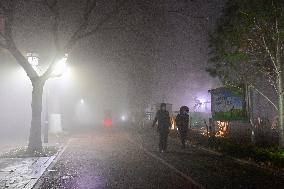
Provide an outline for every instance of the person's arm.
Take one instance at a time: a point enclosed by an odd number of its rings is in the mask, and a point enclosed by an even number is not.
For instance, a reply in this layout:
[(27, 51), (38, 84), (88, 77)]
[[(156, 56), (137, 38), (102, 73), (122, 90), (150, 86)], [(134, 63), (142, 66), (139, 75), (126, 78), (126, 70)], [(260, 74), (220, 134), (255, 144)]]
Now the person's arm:
[(176, 125), (176, 126), (180, 126), (180, 115), (179, 113), (176, 117), (175, 121)]
[(186, 127), (188, 130), (189, 126), (189, 115), (187, 115), (186, 118)]
[(157, 112), (154, 119), (152, 126), (153, 128), (158, 120), (158, 112)]
[(171, 120), (168, 110), (167, 112), (169, 123), (169, 130), (171, 127)]

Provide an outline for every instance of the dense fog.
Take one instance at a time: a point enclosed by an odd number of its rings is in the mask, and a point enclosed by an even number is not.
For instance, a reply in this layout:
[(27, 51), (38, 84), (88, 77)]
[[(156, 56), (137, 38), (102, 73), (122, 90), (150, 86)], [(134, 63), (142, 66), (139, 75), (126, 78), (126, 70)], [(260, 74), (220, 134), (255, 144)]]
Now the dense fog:
[[(124, 29), (117, 31), (113, 30), (102, 32), (79, 42), (68, 57), (68, 70), (62, 77), (49, 79), (45, 85), (43, 97), (43, 105), (42, 120), (43, 126), (46, 119), (46, 115), (57, 114), (61, 115), (63, 129), (74, 127), (89, 126), (99, 126), (102, 122), (104, 111), (110, 109), (116, 119), (130, 114), (135, 108), (144, 111), (150, 111), (153, 104), (164, 102), (173, 104), (173, 110), (178, 110), (181, 105), (186, 105), (192, 108), (198, 99), (204, 104), (210, 102), (209, 89), (220, 86), (219, 82), (210, 76), (205, 70), (208, 58), (208, 34), (211, 30), (222, 6), (221, 0), (203, 1), (183, 1), (173, 4), (169, 1), (164, 4), (145, 1), (137, 3), (128, 10), (123, 10), (128, 14), (121, 14), (107, 25), (115, 26), (116, 22), (124, 24)], [(31, 96), (32, 88), (31, 83), (23, 70), (9, 53), (3, 49), (0, 53), (0, 105), (1, 139), (9, 139), (27, 141), (31, 118)], [(39, 63), (40, 69), (44, 70), (52, 59), (56, 50), (53, 44), (51, 26), (52, 20), (47, 8), (38, 1), (32, 1), (18, 5), (15, 23), (14, 36), (19, 47), (23, 54), (30, 52), (36, 52), (39, 56)], [(81, 8), (79, 1), (66, 2), (61, 4), (63, 10), (61, 16), (63, 21), (60, 26), (60, 42), (64, 43), (79, 21)], [(185, 7), (183, 18), (173, 12), (180, 9), (180, 7)], [(210, 107), (202, 106), (198, 111), (210, 111)], [(189, 3), (187, 7), (181, 3)], [(73, 14), (72, 19), (67, 14)], [(107, 4), (100, 8), (105, 9)]]

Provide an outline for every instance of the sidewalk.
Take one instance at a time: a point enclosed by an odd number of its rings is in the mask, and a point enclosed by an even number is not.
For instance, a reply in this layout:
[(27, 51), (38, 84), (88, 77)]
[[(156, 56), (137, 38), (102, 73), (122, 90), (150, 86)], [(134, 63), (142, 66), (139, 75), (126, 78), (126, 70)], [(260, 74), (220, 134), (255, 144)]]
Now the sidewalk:
[[(58, 153), (54, 155), (49, 157), (39, 157), (17, 158), (0, 158), (0, 188), (6, 188), (21, 189), (19, 188), (31, 189), (42, 175), (48, 167), (52, 162)], [(44, 147), (55, 146), (60, 148), (64, 145), (66, 138), (64, 137), (59, 137), (55, 135), (51, 135), (49, 139), (49, 144), (43, 144)], [(23, 147), (25, 144), (21, 146), (18, 144), (2, 144), (0, 154), (6, 153), (16, 148)]]
[(49, 165), (54, 160), (55, 156), (50, 156), (52, 157), (48, 157), (26, 158), (0, 158), (0, 188), (24, 188), (31, 189), (44, 172)]

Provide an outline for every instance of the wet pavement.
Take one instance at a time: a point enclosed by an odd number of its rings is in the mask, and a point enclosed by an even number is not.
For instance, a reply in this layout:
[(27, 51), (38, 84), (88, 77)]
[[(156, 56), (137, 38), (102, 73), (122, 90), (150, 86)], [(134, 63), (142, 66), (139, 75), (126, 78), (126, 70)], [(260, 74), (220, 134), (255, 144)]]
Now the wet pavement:
[(21, 188), (29, 189), (33, 188), (33, 187), (37, 181), (41, 176), (56, 156), (52, 156), (50, 157), (44, 157), (22, 158), (0, 158), (0, 188), (15, 189), (23, 189)]
[(209, 153), (193, 147), (188, 147), (185, 151), (173, 140), (169, 140), (169, 152), (164, 154), (159, 154), (157, 150), (157, 135), (154, 130), (150, 129), (137, 130), (126, 128), (122, 129), (115, 129), (111, 132), (105, 131), (92, 131), (71, 137), (69, 144), (59, 160), (48, 174), (40, 180), (42, 184), (40, 188), (44, 189), (59, 188), (66, 188), (70, 189), (77, 188), (81, 189), (102, 188), (203, 188), (274, 188), (283, 188), (284, 184), (284, 178), (257, 168), (238, 164), (228, 157), (220, 156)]
[[(54, 160), (55, 156), (45, 157), (14, 157), (13, 153), (16, 151), (25, 147), (26, 142), (20, 140), (11, 142), (7, 140), (1, 140), (0, 145), (0, 189), (5, 188), (10, 189), (29, 189), (33, 188), (46, 169)], [(42, 145), (45, 147), (54, 147), (61, 148), (64, 143), (65, 143), (66, 137), (65, 135), (56, 135), (50, 134), (49, 143)]]

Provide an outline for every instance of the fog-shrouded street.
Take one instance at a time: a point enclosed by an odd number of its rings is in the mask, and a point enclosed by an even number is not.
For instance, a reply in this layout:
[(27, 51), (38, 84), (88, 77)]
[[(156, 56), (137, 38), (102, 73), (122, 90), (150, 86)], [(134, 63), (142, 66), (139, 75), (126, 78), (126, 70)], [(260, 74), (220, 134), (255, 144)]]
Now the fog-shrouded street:
[(181, 188), (190, 189), (284, 189), (284, 0), (59, 0), (0, 0), (0, 189), (172, 189)]
[(222, 156), (204, 151), (195, 147), (188, 146), (184, 151), (174, 139), (169, 139), (169, 147), (167, 153), (160, 154), (157, 149), (157, 137), (155, 129), (147, 128), (143, 129), (120, 127), (112, 130), (90, 129), (80, 134), (76, 134), (71, 137), (64, 152), (59, 158), (53, 168), (44, 176), (40, 180), (37, 187), (45, 189), (50, 188), (119, 188), (275, 188), (281, 188), (284, 183), (284, 179), (267, 171), (246, 165), (242, 165), (227, 157)]

